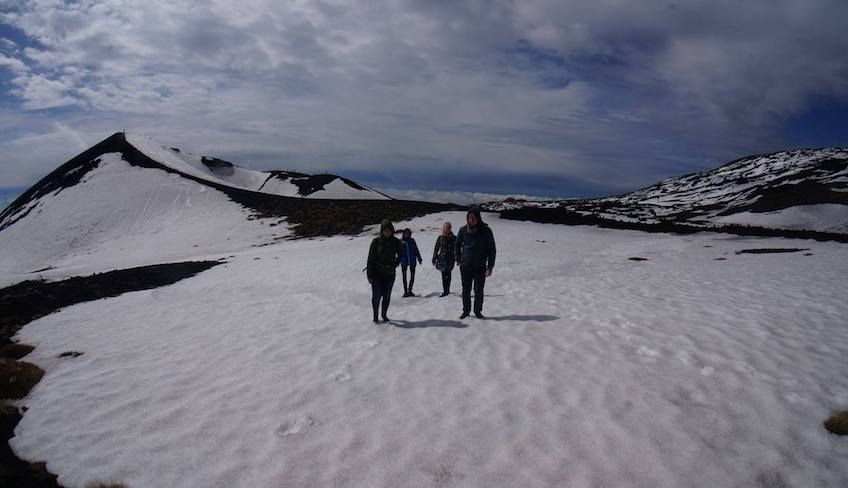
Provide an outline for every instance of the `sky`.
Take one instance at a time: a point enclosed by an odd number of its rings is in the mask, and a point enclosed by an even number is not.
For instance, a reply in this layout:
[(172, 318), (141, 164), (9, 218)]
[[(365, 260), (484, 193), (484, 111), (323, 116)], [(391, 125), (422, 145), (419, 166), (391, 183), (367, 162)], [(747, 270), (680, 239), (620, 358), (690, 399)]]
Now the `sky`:
[(848, 146), (848, 2), (842, 0), (656, 1), (594, 0), (391, 1), (348, 1), (0, 0), (0, 196), (20, 192), (84, 149), (120, 130), (134, 131), (190, 152), (217, 156), (250, 168), (337, 173), (374, 187), (406, 191), (463, 192), (571, 197), (604, 196), (635, 190), (667, 177), (706, 170), (742, 156), (801, 147)]

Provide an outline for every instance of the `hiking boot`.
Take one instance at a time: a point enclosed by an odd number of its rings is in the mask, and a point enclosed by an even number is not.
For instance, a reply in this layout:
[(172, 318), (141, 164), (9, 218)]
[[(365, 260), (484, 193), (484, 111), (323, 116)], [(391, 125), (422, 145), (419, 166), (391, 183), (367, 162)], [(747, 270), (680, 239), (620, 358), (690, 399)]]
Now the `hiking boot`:
[(463, 312), (459, 318), (462, 319), (464, 319), (470, 316), (469, 312)]
[(448, 292), (444, 292), (440, 295), (438, 296), (440, 297), (444, 297), (449, 295), (449, 293)]
[(391, 320), (385, 315), (383, 315), (382, 318), (383, 322), (388, 322)]
[(475, 312), (475, 317), (478, 319), (485, 319), (485, 316), (480, 312)]
[(374, 315), (373, 318), (373, 322), (375, 323), (379, 323), (379, 320), (377, 315)]

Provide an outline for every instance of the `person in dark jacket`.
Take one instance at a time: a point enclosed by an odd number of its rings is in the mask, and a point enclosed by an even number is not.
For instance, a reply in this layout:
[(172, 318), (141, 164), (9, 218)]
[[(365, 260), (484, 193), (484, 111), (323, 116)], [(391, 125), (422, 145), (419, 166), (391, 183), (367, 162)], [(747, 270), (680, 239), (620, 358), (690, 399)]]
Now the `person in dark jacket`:
[(384, 220), (381, 225), (381, 235), (373, 240), (370, 245), (366, 268), (368, 281), (372, 286), (372, 298), (373, 322), (378, 323), (378, 310), (382, 299), (382, 320), (388, 322), (387, 312), (390, 302), (391, 291), (396, 277), (396, 269), (401, 259), (401, 242), (394, 235), (394, 228), (390, 220)]
[[(411, 230), (408, 228), (403, 230), (402, 239), (402, 250), (401, 265), (404, 288), (404, 297), (408, 297), (415, 296), (412, 290), (415, 281), (416, 261), (419, 264), (423, 262), (422, 258), (415, 240), (413, 239)], [(407, 286), (407, 268), (409, 268), (410, 274), (410, 279)]]
[(450, 287), (455, 258), (455, 252), (454, 250), (456, 238), (452, 231), (452, 224), (446, 221), (443, 225), (442, 234), (438, 237), (436, 241), (432, 259), (433, 265), (441, 272), (442, 276), (443, 292), (439, 297), (444, 297), (450, 294)]
[(455, 246), (455, 259), (460, 268), (462, 283), (462, 292), (463, 310), (460, 320), (468, 317), (471, 310), (471, 290), (473, 286), (475, 296), (474, 303), (474, 313), (477, 318), (485, 318), (482, 313), (484, 287), (486, 278), (491, 276), (495, 262), (496, 252), (495, 242), (492, 231), (488, 225), (482, 222), (480, 208), (475, 206), (470, 208), (467, 214), (467, 224), (461, 228), (457, 236)]

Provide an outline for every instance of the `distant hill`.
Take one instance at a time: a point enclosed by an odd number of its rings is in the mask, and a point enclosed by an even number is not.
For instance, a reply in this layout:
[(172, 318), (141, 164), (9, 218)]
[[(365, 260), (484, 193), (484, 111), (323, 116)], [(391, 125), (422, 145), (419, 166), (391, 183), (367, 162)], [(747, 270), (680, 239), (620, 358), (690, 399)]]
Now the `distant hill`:
[(456, 207), (442, 204), (396, 200), (345, 178), (327, 174), (313, 175), (282, 171), (265, 172), (247, 169), (217, 158), (192, 155), (175, 148), (167, 148), (147, 138), (116, 133), (60, 166), (21, 195), (0, 213), (0, 274), (25, 274), (42, 269), (71, 266), (83, 259), (99, 256), (106, 270), (111, 262), (121, 266), (150, 264), (200, 255), (226, 253), (236, 245), (268, 245), (280, 239), (341, 234), (355, 234), (385, 218), (397, 221)]
[(848, 233), (848, 148), (827, 148), (796, 150), (748, 157), (733, 161), (711, 171), (669, 178), (649, 187), (619, 196), (593, 199), (534, 202), (501, 202), (488, 205), (491, 210), (504, 210), (506, 218), (530, 218), (533, 210), (541, 210), (549, 220), (558, 212), (561, 220), (570, 219), (576, 224), (582, 219), (615, 225), (626, 224), (667, 227), (672, 225), (705, 229), (755, 228), (842, 234)]

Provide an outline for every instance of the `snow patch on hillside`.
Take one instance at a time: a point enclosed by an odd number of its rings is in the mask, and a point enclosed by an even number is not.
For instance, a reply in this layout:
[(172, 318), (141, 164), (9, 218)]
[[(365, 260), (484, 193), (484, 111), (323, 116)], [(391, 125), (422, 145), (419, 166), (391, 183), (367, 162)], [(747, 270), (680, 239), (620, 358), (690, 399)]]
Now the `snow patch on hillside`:
[(842, 233), (848, 233), (848, 205), (832, 204), (821, 204), (819, 205), (801, 205), (773, 212), (761, 213), (743, 212), (727, 216), (717, 217), (713, 221), (720, 224), (736, 224), (785, 229), (806, 229), (825, 232)]

